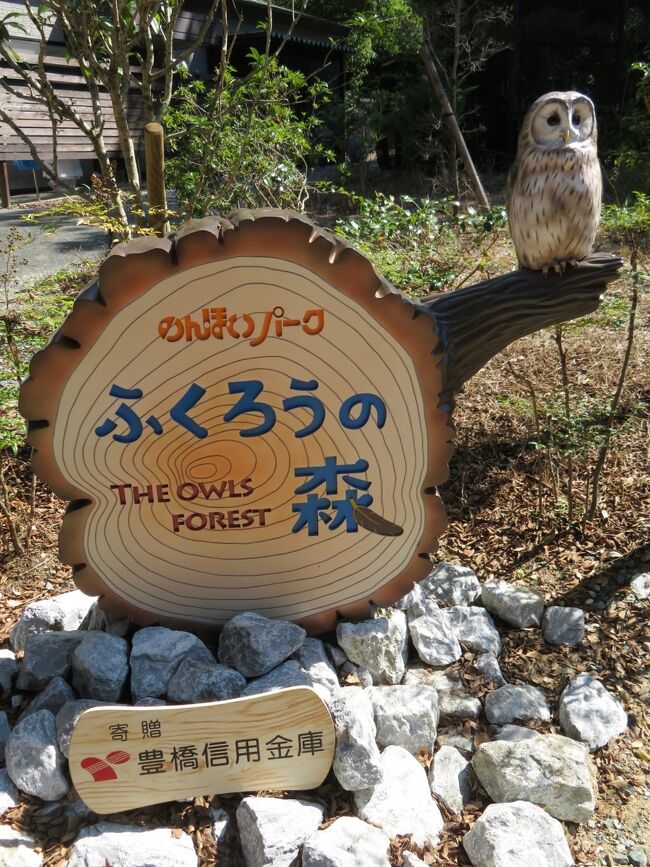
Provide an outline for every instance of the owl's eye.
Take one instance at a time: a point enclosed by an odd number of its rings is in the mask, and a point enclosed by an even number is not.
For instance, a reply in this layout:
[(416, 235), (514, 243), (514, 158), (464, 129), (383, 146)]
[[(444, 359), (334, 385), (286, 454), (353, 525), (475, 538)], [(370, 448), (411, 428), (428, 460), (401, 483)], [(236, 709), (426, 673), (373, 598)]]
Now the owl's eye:
[(581, 121), (581, 117), (579, 113), (575, 112), (572, 116), (572, 122), (575, 126), (579, 125)]
[(558, 114), (554, 113), (548, 117), (547, 122), (549, 126), (555, 126), (559, 124), (560, 122), (560, 118)]

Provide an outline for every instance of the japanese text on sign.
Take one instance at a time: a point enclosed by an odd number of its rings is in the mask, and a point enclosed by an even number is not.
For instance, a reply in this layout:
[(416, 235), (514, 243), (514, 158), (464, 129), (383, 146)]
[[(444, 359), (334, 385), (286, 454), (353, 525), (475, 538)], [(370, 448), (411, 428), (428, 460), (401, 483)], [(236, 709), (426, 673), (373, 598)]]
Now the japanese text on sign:
[[(253, 427), (238, 431), (243, 438), (261, 436), (270, 432), (276, 424), (277, 416), (275, 409), (263, 400), (258, 400), (264, 389), (264, 383), (260, 380), (229, 381), (228, 388), (230, 394), (241, 396), (223, 416), (223, 421), (227, 423), (233, 422), (243, 414), (254, 413), (261, 415), (262, 421)], [(128, 426), (126, 433), (114, 433), (118, 423), (108, 418), (95, 429), (95, 434), (101, 438), (113, 432), (113, 440), (125, 444), (137, 441), (143, 433), (143, 422), (135, 410), (124, 401), (133, 401), (144, 397), (140, 388), (126, 388), (113, 383), (108, 395), (122, 400), (114, 414)], [(362, 429), (370, 420), (374, 409), (377, 428), (381, 429), (386, 422), (387, 412), (385, 403), (378, 395), (364, 392), (351, 395), (341, 403), (338, 416), (341, 427), (351, 430)], [(308, 393), (285, 398), (282, 402), (284, 412), (305, 408), (311, 412), (312, 417), (309, 423), (294, 433), (295, 438), (303, 438), (313, 434), (322, 427), (326, 416), (325, 405), (310, 392), (318, 390), (319, 384), (316, 380), (302, 380), (291, 378), (290, 390)], [(207, 438), (209, 430), (196, 422), (189, 414), (206, 393), (206, 389), (194, 382), (168, 412), (173, 421), (199, 439)], [(163, 433), (162, 423), (157, 417), (149, 416), (144, 423), (150, 427), (157, 436)]]
[(306, 335), (316, 335), (321, 333), (324, 327), (324, 310), (320, 308), (307, 309), (301, 318), (286, 318), (284, 308), (277, 306), (272, 310), (264, 312), (260, 323), (251, 313), (229, 314), (226, 307), (201, 308), (201, 321), (194, 320), (190, 314), (182, 317), (167, 316), (160, 320), (158, 327), (158, 335), (167, 342), (202, 340), (212, 338), (223, 340), (225, 336), (235, 339), (249, 339), (249, 344), (253, 347), (260, 345), (266, 340), (273, 324), (273, 334), (282, 338), (285, 328), (299, 326)]
[(232, 764), (257, 763), (263, 760), (271, 761), (301, 758), (324, 751), (323, 731), (307, 731), (299, 733), (295, 740), (279, 733), (265, 742), (257, 738), (243, 738), (232, 741), (223, 740), (196, 744), (177, 745), (166, 751), (158, 748), (149, 748), (139, 752), (137, 760), (140, 768), (139, 775), (149, 775), (170, 772), (180, 772), (202, 768), (227, 766)]

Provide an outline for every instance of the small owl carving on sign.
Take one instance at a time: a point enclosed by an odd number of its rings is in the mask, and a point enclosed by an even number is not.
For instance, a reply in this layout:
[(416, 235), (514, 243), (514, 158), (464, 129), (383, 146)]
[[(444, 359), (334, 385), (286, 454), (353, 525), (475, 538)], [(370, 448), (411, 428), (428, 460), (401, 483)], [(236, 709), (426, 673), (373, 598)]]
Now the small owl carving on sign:
[(510, 230), (520, 267), (547, 272), (552, 268), (559, 272), (585, 258), (591, 252), (599, 221), (602, 192), (602, 180), (597, 154), (597, 135), (594, 105), (588, 97), (575, 91), (547, 93), (535, 101), (526, 114), (519, 137), (517, 155), (509, 175), (506, 200)]

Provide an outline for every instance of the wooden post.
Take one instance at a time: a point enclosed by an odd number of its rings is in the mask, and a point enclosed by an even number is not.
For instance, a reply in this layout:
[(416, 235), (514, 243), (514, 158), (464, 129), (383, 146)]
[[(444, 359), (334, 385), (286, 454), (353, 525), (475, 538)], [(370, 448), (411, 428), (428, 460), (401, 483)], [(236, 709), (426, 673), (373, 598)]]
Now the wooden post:
[(10, 208), (11, 199), (8, 176), (8, 162), (3, 160), (0, 163), (0, 196), (3, 208)]
[(145, 125), (145, 154), (149, 219), (149, 224), (155, 231), (157, 235), (162, 236), (169, 231), (169, 226), (165, 218), (166, 210), (166, 203), (164, 169), (164, 135), (163, 128), (159, 123), (150, 122)]

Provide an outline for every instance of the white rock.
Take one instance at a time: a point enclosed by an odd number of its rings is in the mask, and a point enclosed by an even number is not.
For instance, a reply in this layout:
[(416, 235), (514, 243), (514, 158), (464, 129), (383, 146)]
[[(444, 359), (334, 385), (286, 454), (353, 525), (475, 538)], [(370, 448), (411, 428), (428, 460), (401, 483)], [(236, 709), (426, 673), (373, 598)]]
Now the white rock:
[(55, 719), (57, 740), (59, 748), (65, 757), (68, 757), (71, 737), (77, 721), (84, 711), (94, 707), (100, 706), (107, 703), (89, 699), (84, 699), (67, 702), (56, 715)]
[(317, 684), (325, 688), (331, 693), (339, 688), (339, 680), (334, 666), (330, 663), (324, 643), (319, 639), (307, 637), (300, 648), (292, 656), (308, 674), (313, 684)]
[(375, 739), (376, 733), (372, 704), (366, 692), (358, 687), (346, 687), (333, 694), (327, 703), (334, 722), (336, 737), (336, 745), (333, 763), (333, 771), (342, 788), (348, 791), (365, 789), (378, 783), (382, 777), (382, 763)]
[(420, 586), (426, 596), (432, 597), (445, 605), (469, 605), (481, 596), (481, 585), (475, 573), (470, 569), (460, 564), (440, 562), (427, 577), (420, 582)]
[(472, 799), (472, 790), (473, 774), (470, 763), (465, 759), (459, 751), (452, 746), (441, 746), (434, 756), (429, 769), (429, 780), (432, 793), (438, 796), (450, 811), (458, 814), (462, 813), (463, 807)]
[(382, 748), (392, 745), (399, 745), (417, 757), (422, 748), (432, 753), (435, 743), (439, 716), (438, 703), (438, 695), (434, 687), (419, 685), (395, 686), (372, 687), (367, 691), (373, 706), (375, 723), (377, 730), (376, 739), (378, 746)]
[(78, 589), (54, 596), (50, 599), (58, 605), (62, 613), (60, 624), (59, 628), (65, 631), (77, 630), (80, 626), (90, 609), (97, 600), (97, 596), (89, 596)]
[(468, 693), (463, 682), (458, 674), (451, 674), (447, 675), (442, 672), (437, 672), (438, 676), (434, 682), (438, 695), (440, 715), (445, 717), (462, 719), (469, 718), (477, 719), (481, 711), (481, 704), (479, 700)]
[(477, 718), (481, 710), (481, 705), (479, 700), (471, 696), (467, 691), (462, 680), (458, 674), (452, 673), (447, 674), (444, 670), (434, 670), (418, 665), (414, 665), (407, 670), (404, 680), (404, 685), (411, 685), (418, 684), (432, 686), (437, 690), (440, 716), (459, 718)]
[(90, 597), (79, 590), (75, 590), (32, 603), (25, 608), (10, 634), (10, 642), (14, 650), (24, 650), (29, 636), (43, 633), (49, 631), (70, 631), (77, 630), (97, 597)]
[(31, 635), (26, 640), (24, 655), (16, 685), (19, 690), (41, 691), (56, 675), (66, 679), (70, 673), (72, 666), (72, 660), (74, 652), (87, 633), (80, 631), (70, 632), (49, 632)]
[(423, 595), (422, 587), (420, 583), (414, 583), (411, 590), (393, 604), (393, 607), (403, 611), (407, 612), (414, 606), (422, 603)]
[(19, 665), (15, 659), (15, 654), (9, 649), (0, 650), (0, 699), (6, 698), (11, 693), (13, 681), (19, 669)]
[(131, 657), (131, 689), (134, 701), (144, 697), (164, 697), (171, 679), (183, 660), (187, 658), (200, 659), (215, 662), (214, 657), (202, 641), (192, 634), (163, 627), (147, 627), (137, 631), (133, 638)]
[(36, 842), (30, 835), (3, 824), (0, 828), (0, 867), (39, 867), (43, 862), (42, 854), (34, 852)]
[(544, 607), (544, 598), (542, 594), (530, 588), (495, 579), (484, 582), (481, 597), (484, 606), (492, 613), (497, 615), (508, 624), (518, 627), (537, 626), (541, 624)]
[(211, 808), (210, 811), (211, 829), (212, 837), (217, 844), (224, 840), (228, 831), (228, 825), (230, 821), (230, 817), (227, 811), (221, 808)]
[(106, 701), (119, 701), (127, 679), (129, 670), (128, 659), (129, 647), (127, 641), (122, 637), (98, 631), (88, 632), (74, 652), (72, 663), (73, 673), (73, 684), (80, 697)]
[(325, 829), (317, 831), (304, 844), (302, 855), (302, 867), (391, 867), (387, 855), (390, 842), (388, 835), (379, 829), (355, 817), (345, 816), (338, 819)]
[(24, 650), (27, 640), (30, 636), (54, 630), (60, 630), (62, 614), (61, 610), (51, 598), (31, 603), (25, 607), (18, 620), (11, 630), (9, 637), (12, 648), (16, 651)]
[(337, 645), (329, 644), (325, 645), (327, 654), (335, 668), (340, 668), (347, 660), (347, 656)]
[(497, 687), (504, 686), (506, 682), (502, 674), (498, 660), (494, 654), (489, 652), (479, 653), (474, 662), (475, 667), (483, 674), (483, 683), (493, 682)]
[(24, 711), (21, 716), (22, 718), (39, 710), (47, 709), (56, 715), (66, 702), (75, 700), (75, 693), (66, 681), (61, 676), (55, 676), (47, 685), (43, 691), (37, 694)]
[(406, 616), (403, 612), (396, 609), (389, 609), (384, 616), (379, 616), (356, 624), (344, 622), (337, 626), (337, 640), (351, 661), (369, 670), (376, 684), (398, 684), (404, 676), (408, 654), (408, 638)]
[(601, 683), (585, 673), (581, 673), (574, 678), (563, 691), (559, 703), (559, 717), (562, 728), (568, 736), (587, 744), (591, 751), (606, 745), (610, 740), (625, 731), (627, 727), (627, 715), (622, 705)]
[(253, 612), (242, 612), (226, 623), (222, 630), (219, 638), (218, 657), (219, 662), (237, 670), (246, 678), (263, 676), (293, 654), (302, 644), (306, 635), (305, 630), (293, 623), (287, 621), (268, 618)]
[(432, 596), (428, 596), (417, 584), (416, 587), (409, 595), (398, 601), (403, 605), (408, 606), (404, 609), (409, 623), (414, 620), (432, 613), (435, 617), (435, 614), (440, 608), (438, 601)]
[(18, 790), (12, 781), (6, 769), (0, 770), (0, 817), (9, 809), (17, 805), (20, 796)]
[(463, 840), (463, 845), (474, 867), (521, 867), (527, 865), (538, 867), (571, 867), (574, 863), (561, 823), (550, 816), (538, 806), (522, 801), (505, 804), (490, 804)]
[(57, 742), (54, 714), (47, 710), (41, 710), (18, 721), (8, 737), (5, 753), (8, 773), (14, 784), (22, 791), (48, 801), (53, 801), (63, 797), (69, 790), (70, 784), (65, 772), (66, 762)]
[(585, 615), (582, 609), (575, 607), (568, 607), (550, 606), (545, 611), (543, 621), (543, 634), (545, 641), (554, 645), (560, 645), (577, 646), (585, 635)]
[(440, 670), (435, 670), (419, 662), (417, 662), (408, 666), (403, 681), (403, 685), (423, 685), (436, 686), (437, 683), (442, 673)]
[(595, 809), (595, 775), (586, 746), (559, 735), (541, 734), (531, 739), (516, 741), (495, 741), (481, 744), (472, 760), (472, 766), (480, 782), (494, 802), (525, 800), (543, 806), (550, 814), (561, 820), (581, 823), (589, 820)]
[[(255, 695), (283, 688), (298, 686), (313, 686), (311, 679), (305, 670), (294, 660), (287, 660), (264, 675), (251, 681), (241, 694), (244, 697)], [(329, 691), (325, 690), (325, 696), (329, 696)]]
[(471, 756), (474, 752), (474, 745), (472, 740), (463, 735), (458, 731), (453, 730), (438, 733), (438, 742), (440, 746), (450, 746), (455, 748), (462, 753), (467, 754)]
[(71, 800), (69, 796), (64, 799), (43, 805), (39, 811), (39, 818), (46, 826), (48, 817), (52, 817), (53, 822), (60, 823), (71, 836), (83, 826), (91, 824), (97, 820), (97, 815), (79, 798)]
[(541, 733), (521, 726), (510, 724), (506, 724), (495, 734), (493, 739), (499, 741), (513, 741), (526, 740), (536, 737)]
[(103, 610), (97, 601), (91, 607), (79, 627), (81, 629), (85, 629), (89, 631), (101, 631), (106, 633), (123, 637), (127, 636), (133, 625), (129, 618), (117, 616)]
[(644, 600), (650, 598), (650, 573), (646, 572), (636, 574), (630, 582), (630, 589), (636, 598), (640, 600)]
[(481, 653), (489, 652), (497, 656), (501, 653), (501, 643), (498, 631), (490, 614), (483, 608), (472, 606), (454, 606), (448, 610), (451, 626), (458, 640), (466, 645), (470, 650)]
[(246, 687), (246, 680), (238, 671), (215, 662), (204, 659), (195, 659), (190, 657), (183, 660), (170, 680), (167, 689), (167, 696), (170, 701), (181, 703), (188, 703), (217, 701), (235, 698), (240, 696)]
[(289, 865), (298, 852), (302, 843), (314, 833), (323, 820), (325, 810), (321, 805), (303, 800), (254, 797), (245, 797), (237, 807), (236, 816), (246, 867), (264, 867), (264, 865)]
[(411, 834), (416, 845), (437, 845), (443, 825), (443, 820), (439, 809), (431, 797), (426, 773), (423, 767), (409, 752), (398, 746), (389, 746), (382, 752), (381, 759), (383, 770), (383, 780), (372, 788), (355, 792), (355, 802), (360, 817), (385, 831), (391, 838), (398, 835)]
[(550, 710), (542, 691), (530, 685), (517, 685), (508, 684), (487, 694), (485, 701), (485, 711), (487, 719), (490, 723), (503, 725), (517, 720), (524, 721), (535, 720), (550, 721)]
[(0, 767), (4, 766), (5, 762), (5, 751), (6, 743), (10, 733), (10, 726), (6, 712), (0, 710)]
[(77, 837), (68, 855), (67, 867), (104, 867), (109, 864), (113, 867), (197, 867), (198, 861), (192, 841), (188, 834), (167, 828), (151, 828), (107, 822), (101, 822), (94, 826), (83, 828)]
[(435, 606), (430, 608), (428, 613), (409, 622), (409, 631), (419, 657), (423, 661), (436, 666), (443, 666), (458, 660), (462, 654), (462, 650), (451, 624), (448, 612)]

